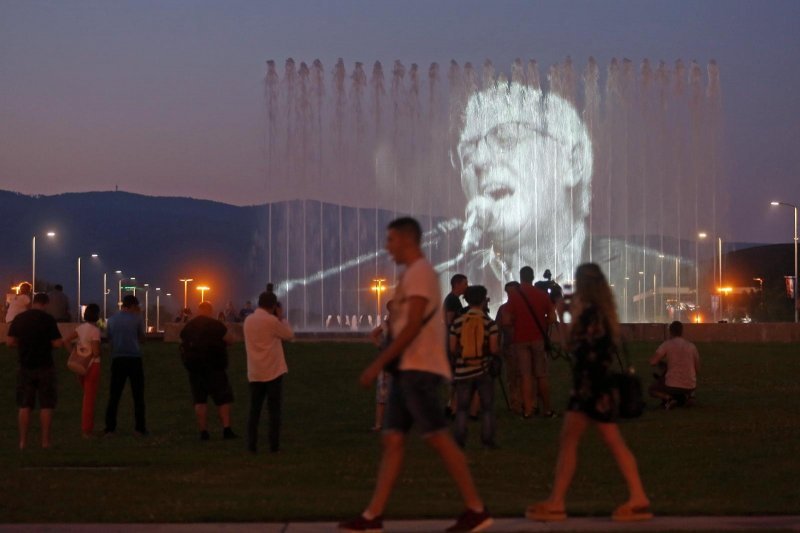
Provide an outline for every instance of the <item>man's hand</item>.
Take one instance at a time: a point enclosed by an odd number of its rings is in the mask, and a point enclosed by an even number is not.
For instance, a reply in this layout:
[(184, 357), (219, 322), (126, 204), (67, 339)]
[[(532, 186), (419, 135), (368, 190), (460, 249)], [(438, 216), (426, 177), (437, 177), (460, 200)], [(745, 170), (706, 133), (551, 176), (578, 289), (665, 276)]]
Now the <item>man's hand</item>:
[(359, 378), (359, 384), (364, 388), (369, 388), (375, 381), (382, 370), (382, 367), (380, 363), (380, 358), (378, 358), (365, 369), (362, 373)]

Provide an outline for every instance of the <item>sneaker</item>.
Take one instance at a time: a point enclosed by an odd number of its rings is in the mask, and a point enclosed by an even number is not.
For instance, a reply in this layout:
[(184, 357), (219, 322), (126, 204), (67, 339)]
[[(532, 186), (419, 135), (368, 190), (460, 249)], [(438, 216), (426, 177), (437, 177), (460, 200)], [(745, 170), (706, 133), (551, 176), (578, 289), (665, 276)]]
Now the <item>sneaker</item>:
[(550, 411), (542, 415), (544, 417), (542, 418), (547, 418), (551, 419), (558, 418), (558, 413), (554, 411)]
[(459, 516), (455, 524), (454, 524), (445, 531), (452, 532), (476, 532), (485, 530), (492, 525), (493, 520), (487, 509), (485, 507), (484, 510), (480, 512), (476, 512), (470, 509), (467, 510)]
[(235, 434), (230, 427), (227, 427), (223, 429), (223, 439), (225, 440), (229, 440), (238, 438), (238, 435)]
[(338, 523), (338, 530), (345, 532), (358, 532), (379, 533), (383, 533), (383, 519), (381, 515), (370, 520), (368, 520), (361, 515), (359, 516), (350, 520), (345, 521)]
[(210, 435), (208, 431), (206, 430), (202, 430), (204, 431), (200, 431), (199, 437), (201, 441), (206, 441), (210, 440)]

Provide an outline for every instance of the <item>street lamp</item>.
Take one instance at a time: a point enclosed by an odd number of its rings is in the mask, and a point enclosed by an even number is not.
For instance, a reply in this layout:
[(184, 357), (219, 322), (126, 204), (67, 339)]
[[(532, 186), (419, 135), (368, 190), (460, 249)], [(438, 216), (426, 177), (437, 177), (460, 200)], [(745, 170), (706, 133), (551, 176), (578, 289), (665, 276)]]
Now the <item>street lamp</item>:
[(388, 288), (383, 284), (387, 281), (381, 278), (377, 278), (372, 280), (374, 284), (371, 288), (372, 291), (376, 293), (377, 299), (377, 321), (376, 326), (381, 324), (381, 320), (382, 309), (381, 306), (381, 294)]
[(149, 284), (145, 282), (144, 286), (145, 290), (145, 331), (148, 332), (149, 330)]
[[(696, 289), (696, 305), (700, 308), (699, 276), (699, 256), (698, 245), (699, 241), (697, 239), (695, 242), (695, 267)], [(703, 232), (699, 232), (697, 236), (700, 240), (707, 238), (707, 233)]]
[(203, 285), (197, 287), (195, 288), (201, 292), (201, 302), (202, 304), (205, 300), (204, 299), (204, 295), (206, 291), (210, 290), (210, 287)]
[[(32, 295), (36, 294), (35, 286), (36, 258), (36, 237), (35, 234), (32, 238), (32, 276), (31, 283)], [(56, 237), (56, 233), (52, 231), (48, 231), (46, 234), (47, 237), (52, 238)]]
[(188, 283), (194, 281), (191, 277), (187, 279), (179, 279), (180, 282), (184, 283), (184, 305), (183, 307), (184, 309), (188, 307), (187, 291)]
[(753, 280), (759, 282), (760, 300), (761, 300), (760, 307), (763, 314), (765, 306), (764, 304), (764, 300), (763, 283), (764, 282), (763, 278), (759, 277), (754, 277)]
[(795, 323), (798, 323), (800, 311), (798, 308), (798, 205), (782, 202), (774, 201), (770, 203), (773, 206), (779, 206), (781, 205), (793, 208), (794, 212), (794, 276), (793, 291), (794, 313)]
[(156, 332), (160, 332), (160, 294), (161, 289), (160, 287), (156, 287), (156, 322), (157, 320), (156, 327)]
[[(77, 294), (78, 322), (82, 322), (81, 311), (82, 311), (81, 300), (81, 256), (78, 256), (77, 261)], [(92, 253), (91, 258), (97, 259), (99, 254)]]
[(122, 273), (121, 269), (114, 272), (118, 275), (120, 275), (120, 279), (118, 281), (118, 309), (121, 309), (122, 301), (122, 283), (126, 278), (122, 276), (121, 277)]

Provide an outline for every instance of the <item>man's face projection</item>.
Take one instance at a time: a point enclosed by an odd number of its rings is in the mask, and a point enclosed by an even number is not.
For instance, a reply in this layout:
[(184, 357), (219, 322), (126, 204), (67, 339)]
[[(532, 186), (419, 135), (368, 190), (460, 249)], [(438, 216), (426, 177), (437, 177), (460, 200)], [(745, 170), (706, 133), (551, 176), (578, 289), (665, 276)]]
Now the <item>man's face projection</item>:
[(472, 96), (466, 108), (464, 125), (457, 149), (461, 167), (462, 185), (468, 200), (467, 216), (481, 225), (496, 245), (516, 245), (521, 239), (530, 240), (535, 232), (542, 236), (549, 232), (556, 233), (557, 217), (565, 218), (576, 215), (572, 190), (585, 177), (588, 181), (586, 156), (591, 169), (591, 150), (585, 129), (572, 106), (560, 97), (552, 95), (544, 96), (541, 91), (514, 84), (487, 90)]

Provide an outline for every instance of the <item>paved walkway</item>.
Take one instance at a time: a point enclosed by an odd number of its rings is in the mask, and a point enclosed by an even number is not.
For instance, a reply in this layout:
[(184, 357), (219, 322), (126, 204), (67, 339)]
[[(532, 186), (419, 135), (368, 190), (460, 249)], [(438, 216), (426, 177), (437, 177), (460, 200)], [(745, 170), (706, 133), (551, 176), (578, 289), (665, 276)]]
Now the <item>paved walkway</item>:
[[(800, 516), (744, 516), (698, 517), (657, 517), (651, 521), (625, 524), (614, 522), (607, 518), (574, 518), (558, 523), (539, 523), (520, 518), (506, 518), (496, 519), (489, 532), (583, 531), (745, 531), (749, 530), (800, 531)], [(210, 533), (214, 532), (239, 533), (319, 533), (336, 531), (336, 522), (286, 523), (142, 524), (36, 524), (0, 525), (0, 531), (5, 533), (58, 532), (113, 532), (128, 533), (142, 531), (149, 533)], [(384, 523), (387, 533), (443, 531), (452, 524), (453, 520), (391, 520)]]

